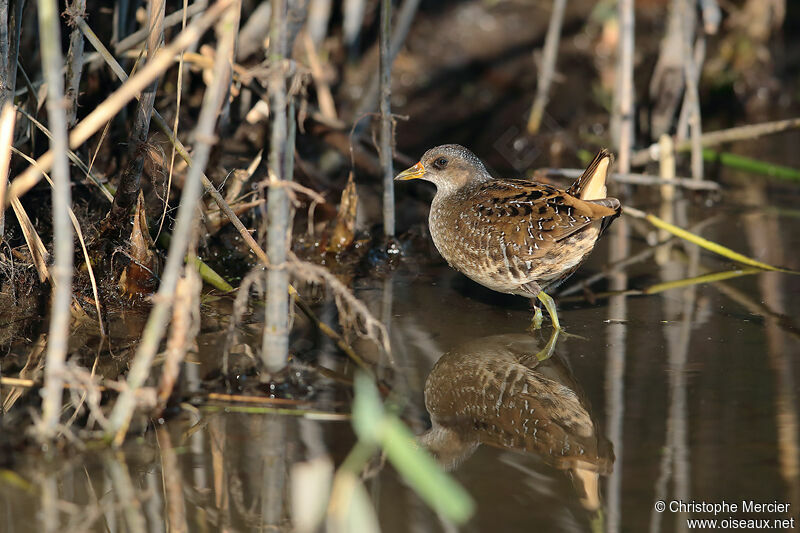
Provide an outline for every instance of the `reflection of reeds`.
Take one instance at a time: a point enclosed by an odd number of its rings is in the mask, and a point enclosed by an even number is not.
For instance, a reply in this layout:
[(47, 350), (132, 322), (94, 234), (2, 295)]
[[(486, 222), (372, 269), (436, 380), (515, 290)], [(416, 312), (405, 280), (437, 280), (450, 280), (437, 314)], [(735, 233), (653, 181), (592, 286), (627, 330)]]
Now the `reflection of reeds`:
[(166, 510), (168, 530), (173, 533), (182, 533), (188, 531), (183, 493), (184, 482), (177, 456), (168, 430), (162, 426), (157, 430), (157, 437), (161, 460), (162, 480)]

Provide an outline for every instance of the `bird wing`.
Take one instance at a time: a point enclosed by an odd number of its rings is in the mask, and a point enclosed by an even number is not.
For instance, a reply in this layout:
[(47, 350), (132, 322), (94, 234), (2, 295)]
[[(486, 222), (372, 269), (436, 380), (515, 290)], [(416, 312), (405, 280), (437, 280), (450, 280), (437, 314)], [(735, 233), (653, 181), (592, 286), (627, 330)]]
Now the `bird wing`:
[(527, 247), (535, 243), (537, 249), (542, 250), (547, 248), (595, 222), (607, 217), (616, 216), (619, 212), (619, 203), (612, 199), (606, 199), (595, 201), (584, 201), (550, 185), (515, 179), (500, 179), (487, 182), (476, 191), (472, 204), (480, 219), (487, 219), (496, 232), (503, 232), (505, 241)]

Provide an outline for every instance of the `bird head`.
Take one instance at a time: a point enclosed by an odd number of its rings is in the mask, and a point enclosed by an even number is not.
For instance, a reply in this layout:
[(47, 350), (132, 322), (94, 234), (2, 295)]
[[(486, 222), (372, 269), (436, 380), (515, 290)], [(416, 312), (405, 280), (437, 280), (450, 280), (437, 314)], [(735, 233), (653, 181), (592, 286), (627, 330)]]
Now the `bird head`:
[(397, 175), (394, 180), (401, 181), (416, 179), (422, 179), (434, 183), (440, 192), (448, 192), (457, 190), (466, 185), (487, 181), (491, 178), (484, 165), (471, 151), (461, 145), (453, 144), (448, 144), (429, 149), (415, 165)]

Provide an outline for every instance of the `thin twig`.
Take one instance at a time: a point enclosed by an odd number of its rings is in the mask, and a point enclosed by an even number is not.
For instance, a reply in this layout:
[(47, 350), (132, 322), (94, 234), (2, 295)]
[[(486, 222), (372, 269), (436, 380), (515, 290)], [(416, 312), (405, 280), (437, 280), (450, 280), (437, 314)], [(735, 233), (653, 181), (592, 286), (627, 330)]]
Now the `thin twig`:
[[(128, 386), (120, 395), (110, 415), (107, 435), (113, 438), (116, 446), (122, 443), (136, 405), (134, 392), (145, 383), (165, 329), (172, 300), (189, 243), (196, 207), (199, 201), (202, 189), (201, 175), (207, 164), (212, 145), (216, 141), (214, 134), (218, 105), (227, 88), (224, 84), (228, 79), (230, 66), (228, 59), (229, 52), (233, 47), (235, 33), (232, 29), (236, 14), (227, 9), (220, 22), (222, 38), (219, 45), (214, 81), (206, 91), (195, 134), (197, 141), (194, 154), (194, 165), (189, 169), (182, 192), (180, 205), (159, 289), (154, 299), (155, 303), (149, 317), (127, 379)], [(238, 9), (238, 2), (234, 1), (231, 6)]]
[[(359, 319), (363, 325), (362, 335), (371, 339), (384, 351), (390, 364), (394, 364), (389, 336), (385, 327), (369, 310), (362, 301), (355, 297), (345, 285), (334, 275), (330, 271), (323, 267), (299, 260), (291, 253), (289, 267), (296, 276), (309, 281), (323, 284), (331, 289), (337, 301), (337, 305), (342, 315), (342, 320), (347, 320), (349, 315), (350, 321), (357, 323)], [(357, 357), (348, 352), (351, 357), (362, 366)]]
[(54, 437), (58, 426), (62, 403), (64, 371), (69, 335), (70, 307), (72, 296), (73, 254), (73, 230), (69, 215), (71, 200), (70, 178), (67, 151), (67, 121), (63, 103), (63, 79), (61, 73), (63, 65), (58, 6), (56, 0), (43, 0), (38, 3), (39, 34), (42, 60), (43, 75), (48, 87), (48, 92), (46, 104), (50, 129), (53, 136), (49, 153), (53, 153), (53, 188), (52, 193), (53, 215), (54, 264), (51, 269), (54, 291), (51, 307), (42, 419), (39, 430), (41, 438), (48, 439)]
[(542, 61), (537, 81), (537, 91), (529, 117), (527, 125), (528, 134), (536, 134), (539, 129), (544, 111), (549, 99), (550, 88), (554, 73), (564, 15), (566, 0), (554, 0), (551, 16), (544, 44)]

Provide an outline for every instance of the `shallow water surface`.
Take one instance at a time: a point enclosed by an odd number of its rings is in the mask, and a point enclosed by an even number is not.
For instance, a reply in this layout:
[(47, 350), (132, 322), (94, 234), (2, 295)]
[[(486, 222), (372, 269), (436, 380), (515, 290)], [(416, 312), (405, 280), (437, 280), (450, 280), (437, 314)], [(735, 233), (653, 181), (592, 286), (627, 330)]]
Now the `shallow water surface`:
[[(638, 531), (687, 530), (687, 519), (792, 519), (800, 508), (800, 450), (798, 440), (799, 277), (766, 271), (702, 284), (668, 283), (736, 267), (681, 241), (653, 249), (645, 241), (647, 228), (621, 218), (577, 275), (561, 287), (560, 317), (569, 335), (558, 338), (553, 356), (542, 362), (535, 356), (548, 340), (550, 327), (528, 334), (531, 313), (525, 300), (493, 294), (439, 263), (422, 267), (410, 258), (387, 279), (357, 278), (353, 290), (391, 331), (393, 365), (387, 365), (386, 378), (403, 406), (401, 415), (417, 434), (425, 434), (433, 421), (442, 433), (422, 437), (477, 502), (477, 512), (462, 531)], [(324, 456), (340, 463), (355, 441), (347, 416), (349, 393), (321, 388), (314, 398), (315, 407), (340, 414), (299, 417), (225, 408), (184, 406), (178, 415), (145, 430), (116, 453), (102, 448), (49, 459), (38, 451), (16, 451), (0, 474), (0, 531), (165, 531), (185, 523), (190, 531), (291, 530), (298, 512), (292, 488), (299, 464)], [(699, 233), (767, 262), (796, 268), (800, 237), (791, 195), (776, 195), (771, 207), (688, 207), (688, 226), (712, 217)], [(382, 531), (455, 531), (431, 511), (386, 463), (375, 460), (364, 482), (377, 510)], [(219, 356), (224, 329), (204, 328), (196, 361), (186, 364), (185, 379), (198, 381)], [(578, 284), (602, 273), (616, 247), (627, 245), (625, 256), (643, 255), (641, 260), (583, 290)], [(341, 358), (328, 344), (297, 338), (304, 359), (341, 366)], [(787, 503), (784, 511), (742, 512), (743, 501)], [(698, 505), (735, 502), (739, 510), (715, 516)], [(655, 510), (659, 500), (668, 505), (665, 513)], [(322, 317), (335, 320), (328, 308), (321, 309)], [(219, 321), (225, 310), (208, 314)], [(696, 505), (676, 508), (675, 500)], [(366, 350), (368, 340), (355, 345)]]

